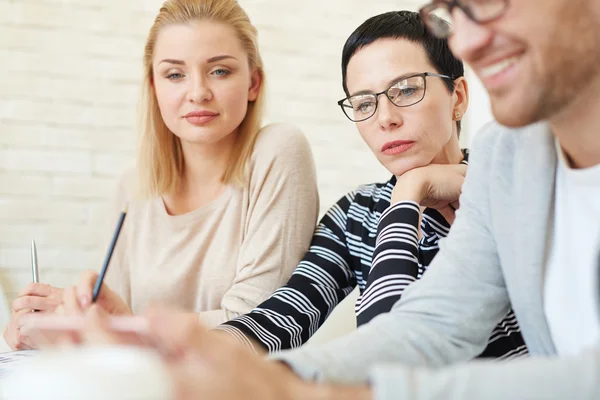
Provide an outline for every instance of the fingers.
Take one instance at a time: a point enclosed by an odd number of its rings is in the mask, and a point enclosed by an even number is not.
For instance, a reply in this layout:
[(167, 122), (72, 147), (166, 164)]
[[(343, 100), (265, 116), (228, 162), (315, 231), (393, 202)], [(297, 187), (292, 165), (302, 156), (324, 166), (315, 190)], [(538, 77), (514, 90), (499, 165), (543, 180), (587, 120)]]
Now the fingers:
[[(19, 318), (15, 318), (15, 343), (23, 344), (22, 348), (33, 347), (40, 348), (40, 346), (52, 347), (71, 346), (82, 343), (91, 344), (129, 344), (138, 345), (142, 344), (139, 339), (136, 332), (122, 332), (114, 330), (115, 322), (99, 305), (93, 305), (83, 314), (59, 316), (55, 314), (27, 313), (19, 314)], [(66, 306), (70, 311), (77, 310), (77, 304), (74, 287), (65, 289), (66, 297)]]
[(243, 345), (228, 335), (218, 334), (208, 330), (201, 324), (197, 314), (161, 309), (153, 309), (146, 312), (150, 335), (153, 344), (168, 361), (180, 361), (186, 358), (196, 358), (200, 357), (209, 363), (220, 359), (229, 359), (233, 360), (240, 357), (256, 357), (253, 350)]
[(50, 296), (53, 292), (54, 288), (50, 285), (41, 283), (30, 283), (19, 293), (18, 297), (25, 296), (38, 296), (45, 297)]
[(76, 295), (82, 307), (87, 308), (92, 302), (93, 289), (98, 278), (98, 274), (93, 271), (85, 271), (82, 275), (76, 287)]
[(160, 346), (165, 354), (179, 355), (182, 351), (183, 341), (181, 331), (185, 328), (182, 326), (173, 325), (167, 326), (165, 323), (173, 324), (173, 318), (169, 316), (169, 311), (161, 308), (150, 308), (145, 314), (148, 321), (149, 334), (151, 335), (151, 340), (159, 346)]
[[(119, 343), (116, 334), (112, 334), (107, 327), (108, 315), (99, 306), (94, 305), (87, 310), (85, 315), (58, 316), (53, 314), (47, 315), (36, 313), (30, 313), (22, 316), (18, 322), (21, 335), (18, 339), (28, 345), (32, 343), (38, 347), (42, 346), (51, 347), (71, 346), (82, 343), (99, 344), (112, 344)], [(72, 311), (77, 300), (74, 295), (75, 288), (71, 287), (64, 290), (71, 299), (68, 306)]]
[[(60, 317), (53, 314), (47, 315), (32, 313), (32, 315), (26, 315), (22, 317), (28, 321), (22, 326), (21, 331), (32, 339), (38, 349), (71, 346), (80, 342), (80, 333), (76, 328), (75, 322), (65, 324), (64, 322), (66, 317)], [(83, 318), (81, 317), (68, 317), (71, 318)]]
[(65, 315), (79, 315), (83, 313), (83, 310), (81, 306), (76, 292), (76, 287), (71, 286), (64, 289), (63, 294), (63, 311)]
[(194, 348), (200, 350), (204, 347), (211, 344), (206, 342), (207, 331), (201, 324), (197, 315), (184, 313), (178, 311), (156, 308), (147, 311), (146, 316), (148, 320), (149, 330), (155, 343), (161, 347), (162, 352), (173, 355), (175, 357), (185, 354), (187, 350)]
[(85, 326), (83, 334), (84, 340), (86, 343), (93, 344), (116, 344), (120, 343), (116, 334), (110, 332), (108, 328), (108, 321), (109, 315), (99, 306), (94, 304), (87, 310), (85, 318)]
[(448, 206), (438, 209), (438, 211), (450, 225), (452, 225), (455, 219), (455, 212), (452, 206), (448, 205)]
[(31, 325), (27, 323), (25, 323), (20, 330), (22, 336), (21, 337), (25, 343), (29, 337), (36, 345), (36, 349), (41, 349), (51, 347), (56, 343), (56, 339), (50, 335), (46, 332), (36, 329), (35, 325)]
[(60, 304), (60, 301), (61, 300), (49, 297), (27, 296), (22, 296), (14, 300), (12, 304), (12, 311), (17, 312), (24, 310), (32, 311), (31, 310), (49, 311), (53, 309)]
[(19, 333), (16, 346), (15, 345), (15, 350), (35, 350), (36, 348), (31, 342), (30, 338), (27, 336), (22, 335), (24, 334)]
[(188, 400), (222, 398), (232, 398), (224, 396), (215, 396), (212, 392), (214, 380), (210, 376), (211, 371), (207, 364), (200, 359), (196, 357), (192, 359), (187, 358), (180, 360), (176, 363), (171, 364), (168, 369), (175, 391), (175, 398), (181, 400)]
[(13, 314), (13, 323), (12, 323), (14, 331), (13, 333), (15, 341), (13, 347), (18, 350), (29, 350), (38, 348), (33, 336), (31, 336), (27, 330), (28, 329), (24, 329), (25, 326), (30, 317), (35, 315), (29, 310), (22, 310)]
[(60, 315), (54, 314), (29, 313), (22, 316), (20, 323), (22, 333), (32, 338), (37, 348), (70, 346), (80, 343), (85, 326), (85, 320), (82, 315), (70, 316)]

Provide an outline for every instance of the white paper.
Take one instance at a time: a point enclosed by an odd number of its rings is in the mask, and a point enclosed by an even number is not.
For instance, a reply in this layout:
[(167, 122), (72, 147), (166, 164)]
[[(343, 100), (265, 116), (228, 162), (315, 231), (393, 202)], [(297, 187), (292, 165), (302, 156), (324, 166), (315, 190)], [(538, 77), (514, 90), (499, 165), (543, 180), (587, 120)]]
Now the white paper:
[(4, 378), (8, 375), (22, 362), (38, 354), (39, 351), (35, 350), (25, 350), (23, 351), (16, 351), (4, 353), (0, 353), (0, 380)]

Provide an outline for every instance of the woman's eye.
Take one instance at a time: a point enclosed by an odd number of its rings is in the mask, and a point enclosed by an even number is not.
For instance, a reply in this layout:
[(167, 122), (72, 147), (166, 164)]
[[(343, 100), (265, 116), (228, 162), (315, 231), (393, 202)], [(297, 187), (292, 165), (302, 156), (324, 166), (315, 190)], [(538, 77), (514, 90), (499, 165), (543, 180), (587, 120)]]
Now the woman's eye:
[(402, 87), (404, 88), (400, 88), (400, 95), (405, 96), (410, 96), (414, 95), (417, 91), (417, 89), (413, 87)]
[(172, 80), (178, 80), (182, 78), (183, 78), (183, 74), (179, 73), (172, 73), (168, 75), (167, 74), (167, 79)]
[(217, 69), (213, 71), (212, 74), (218, 76), (225, 76), (231, 74), (231, 71), (230, 71), (226, 69)]
[(374, 106), (375, 105), (374, 102), (362, 102), (364, 103), (360, 103), (356, 108), (356, 112), (357, 111), (364, 113), (370, 112), (370, 111)]

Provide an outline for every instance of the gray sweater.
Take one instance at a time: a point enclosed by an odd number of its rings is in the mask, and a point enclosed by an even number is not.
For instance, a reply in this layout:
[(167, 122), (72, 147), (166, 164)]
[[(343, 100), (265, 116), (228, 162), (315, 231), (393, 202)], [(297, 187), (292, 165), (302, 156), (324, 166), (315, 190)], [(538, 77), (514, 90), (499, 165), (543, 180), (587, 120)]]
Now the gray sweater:
[[(475, 138), (469, 170), (460, 201), (461, 205), (449, 236), (440, 243), (440, 251), (422, 280), (411, 285), (390, 313), (378, 317), (355, 332), (326, 346), (280, 353), (276, 358), (286, 362), (305, 379), (344, 384), (371, 384), (377, 400), (416, 399), (600, 399), (600, 345), (572, 358), (558, 358), (552, 341), (543, 309), (543, 279), (549, 232), (552, 226), (556, 155), (552, 134), (546, 124), (541, 123), (514, 131), (492, 123)], [(510, 362), (467, 362), (483, 350), (491, 331), (512, 305), (532, 357)]]

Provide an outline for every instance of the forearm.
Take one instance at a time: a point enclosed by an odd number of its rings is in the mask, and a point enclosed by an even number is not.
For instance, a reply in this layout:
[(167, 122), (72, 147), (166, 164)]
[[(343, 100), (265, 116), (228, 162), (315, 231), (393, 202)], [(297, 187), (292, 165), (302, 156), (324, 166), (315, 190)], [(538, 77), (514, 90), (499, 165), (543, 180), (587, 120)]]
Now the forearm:
[(442, 397), (448, 400), (475, 399), (497, 400), (512, 399), (596, 399), (600, 390), (598, 375), (599, 348), (589, 348), (585, 353), (576, 357), (564, 358), (539, 358), (531, 357), (505, 363), (490, 362), (480, 360), (440, 369), (420, 368), (413, 368), (400, 364), (380, 365), (370, 370), (369, 381), (377, 400), (424, 400)]
[(263, 343), (255, 339), (250, 335), (245, 334), (244, 332), (230, 325), (223, 324), (212, 330), (215, 334), (220, 335), (241, 344), (250, 349), (256, 354), (262, 356), (268, 356), (268, 350)]
[(401, 363), (405, 365), (425, 367), (440, 367), (470, 359), (483, 351), (494, 327), (509, 311), (509, 301), (495, 249), (493, 240), (487, 240), (489, 233), (469, 209), (470, 203), (466, 200), (461, 209), (463, 218), (456, 221), (449, 236), (441, 244), (441, 249), (420, 281), (408, 286), (402, 298), (389, 313), (379, 316), (353, 333), (317, 349), (306, 348), (293, 352), (278, 354), (278, 358), (290, 364), (298, 374), (308, 380), (327, 381), (333, 383), (357, 384), (369, 382), (368, 372), (371, 367), (384, 363)]
[(378, 226), (376, 246), (373, 256), (372, 266), (370, 271), (365, 289), (357, 304), (357, 325), (363, 325), (382, 313), (389, 312), (394, 304), (399, 300), (407, 286), (417, 280), (419, 263), (418, 242), (418, 228), (420, 213), (418, 204), (411, 202), (401, 202), (391, 206), (382, 214)]
[[(246, 338), (256, 343), (260, 343), (261, 347), (271, 352), (298, 347), (305, 343), (311, 336), (325, 321), (326, 316), (330, 314), (331, 310), (345, 297), (347, 283), (342, 283), (337, 287), (324, 287), (322, 282), (307, 277), (305, 271), (312, 265), (321, 265), (328, 268), (323, 271), (334, 270), (333, 265), (330, 269), (325, 260), (318, 260), (316, 254), (309, 254), (307, 264), (301, 263), (296, 272), (286, 286), (279, 289), (269, 298), (251, 311), (221, 325), (216, 329), (225, 330), (244, 343)], [(329, 294), (333, 293), (335, 297), (326, 297), (324, 293)]]
[(309, 249), (297, 266), (287, 283), (251, 311), (221, 325), (217, 329), (224, 329), (244, 343), (246, 337), (271, 352), (298, 347), (305, 343), (318, 328), (324, 323), (326, 318), (354, 287), (356, 283), (355, 276), (348, 263), (349, 255), (345, 242), (344, 233), (335, 222), (341, 210), (346, 216), (349, 205), (346, 195), (325, 215), (316, 229)]
[(298, 400), (302, 399), (303, 400), (372, 400), (374, 399), (372, 391), (368, 386), (351, 386), (329, 385), (322, 385), (312, 384), (309, 388), (306, 394), (297, 397)]
[(288, 375), (290, 384), (286, 385), (288, 392), (287, 400), (374, 400), (371, 388), (365, 385), (339, 385), (315, 383), (301, 380), (287, 364), (283, 363), (280, 366), (285, 375)]
[(392, 206), (400, 202), (407, 201), (419, 204), (422, 202), (424, 195), (424, 185), (423, 179), (413, 172), (409, 172), (403, 176), (399, 177), (392, 193), (390, 203)]
[(366, 386), (336, 386), (328, 385), (321, 388), (321, 392), (324, 396), (320, 399), (327, 400), (372, 400), (373, 396), (372, 392), (370, 388)]

